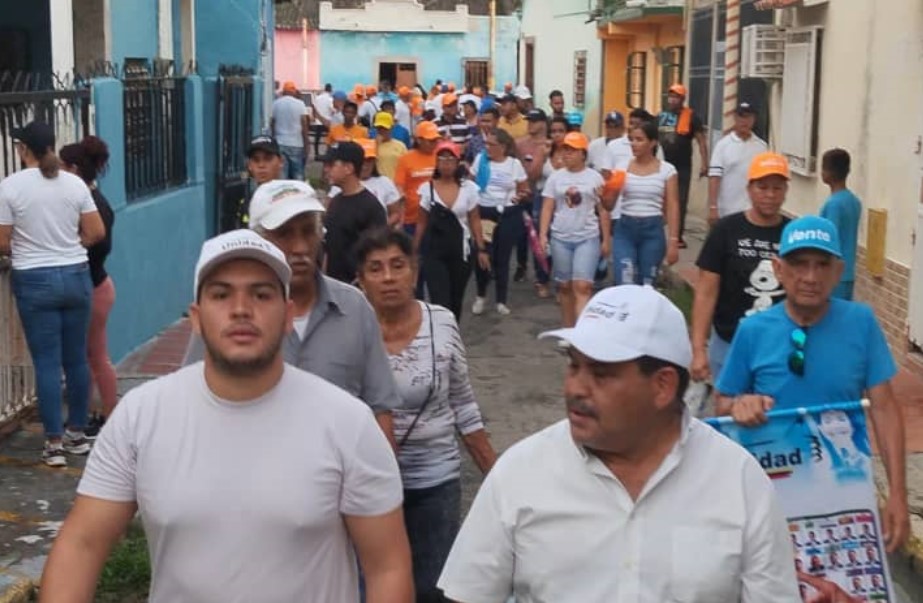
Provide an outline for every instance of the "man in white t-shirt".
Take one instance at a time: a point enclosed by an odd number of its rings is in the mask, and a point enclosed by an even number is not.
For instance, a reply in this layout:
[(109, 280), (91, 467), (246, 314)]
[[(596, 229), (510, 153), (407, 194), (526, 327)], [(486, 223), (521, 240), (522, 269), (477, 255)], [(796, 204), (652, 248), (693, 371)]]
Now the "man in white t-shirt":
[(401, 85), (398, 89), (398, 99), (395, 103), (395, 112), (394, 117), (396, 122), (403, 126), (409, 132), (413, 132), (412, 112), (410, 106), (412, 95), (412, 91), (409, 87)]
[(767, 143), (753, 133), (753, 128), (756, 118), (756, 111), (749, 102), (740, 102), (735, 112), (733, 130), (719, 140), (714, 149), (710, 161), (709, 174), (709, 202), (708, 221), (711, 226), (725, 216), (744, 211), (750, 208), (750, 199), (747, 191), (749, 167), (756, 156), (769, 150)]
[(236, 230), (205, 241), (195, 272), (195, 300), (189, 312), (193, 328), (206, 341), (206, 359), (135, 389), (124, 397), (102, 430), (77, 490), (77, 499), (50, 553), (41, 584), (43, 600), (91, 602), (101, 566), (137, 511), (141, 514), (152, 558), (151, 603), (186, 601), (359, 601), (358, 561), (364, 576), (367, 602), (411, 602), (413, 592), (409, 547), (403, 523), (401, 479), (394, 454), (367, 407), (351, 395), (316, 376), (283, 363), (281, 343), (292, 327), (292, 302), (288, 299), (291, 271), (281, 250), (250, 230)]
[(283, 170), (283, 178), (304, 181), (304, 172), (306, 157), (306, 151), (309, 147), (310, 130), (309, 115), (308, 109), (301, 99), (296, 85), (290, 81), (283, 83), (282, 95), (273, 102), (270, 126), (272, 134), (279, 144), (280, 150), (285, 160), (285, 166)]
[(438, 583), (448, 599), (461, 603), (502, 602), (513, 596), (518, 600), (562, 603), (614, 601), (637, 603), (687, 602), (800, 603), (788, 529), (769, 479), (752, 455), (710, 427), (691, 417), (682, 400), (692, 356), (684, 316), (667, 298), (649, 286), (624, 285), (603, 290), (591, 299), (573, 328), (544, 333), (567, 342), (569, 361), (564, 387), (568, 418), (523, 440), (505, 452), (487, 476), (458, 535)]
[(612, 160), (608, 157), (609, 153), (609, 145), (619, 139), (625, 137), (625, 122), (624, 117), (619, 111), (612, 111), (607, 113), (604, 119), (605, 127), (605, 135), (595, 139), (590, 143), (587, 157), (587, 166), (603, 173), (604, 178), (608, 176), (607, 172), (612, 169)]

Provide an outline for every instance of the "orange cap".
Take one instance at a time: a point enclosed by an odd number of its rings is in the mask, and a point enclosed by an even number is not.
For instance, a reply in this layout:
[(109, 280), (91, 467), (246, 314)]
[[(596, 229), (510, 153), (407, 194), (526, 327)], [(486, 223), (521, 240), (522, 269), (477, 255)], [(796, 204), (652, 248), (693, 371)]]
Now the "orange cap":
[(450, 92), (443, 95), (442, 100), (442, 106), (447, 106), (458, 102), (458, 97), (454, 92)]
[(758, 180), (773, 175), (781, 176), (786, 179), (790, 179), (789, 166), (787, 159), (783, 155), (772, 152), (766, 152), (755, 156), (750, 165), (748, 173), (748, 181)]
[(285, 81), (282, 88), (283, 92), (297, 92), (297, 85), (292, 81)]
[(624, 185), (626, 177), (626, 172), (623, 170), (613, 170), (610, 176), (606, 181), (604, 187), (604, 192), (609, 193), (622, 189)]
[(365, 89), (366, 96), (371, 97), (377, 94), (378, 93), (378, 89), (377, 87), (372, 85), (368, 85)]
[(589, 144), (587, 138), (582, 132), (571, 132), (566, 135), (563, 140), (563, 145), (576, 149), (587, 151)]
[(460, 152), (458, 146), (449, 140), (445, 140), (438, 143), (435, 149), (435, 154), (437, 155), (443, 152), (448, 152), (452, 154), (455, 158), (460, 159)]
[(377, 144), (375, 140), (369, 139), (357, 139), (355, 142), (359, 144), (363, 149), (364, 153), (364, 157), (366, 160), (378, 157), (377, 156)]
[(672, 85), (668, 88), (668, 92), (671, 93), (676, 94), (680, 96), (685, 98), (687, 95), (687, 90), (685, 86), (677, 83)]
[(415, 132), (415, 137), (427, 140), (436, 140), (441, 138), (438, 128), (433, 122), (427, 121), (423, 121), (417, 125)]
[(353, 91), (353, 96), (359, 99), (365, 98), (365, 87), (361, 84), (355, 84)]
[(397, 91), (399, 96), (403, 96), (407, 95), (411, 93), (410, 88), (403, 85), (399, 87)]

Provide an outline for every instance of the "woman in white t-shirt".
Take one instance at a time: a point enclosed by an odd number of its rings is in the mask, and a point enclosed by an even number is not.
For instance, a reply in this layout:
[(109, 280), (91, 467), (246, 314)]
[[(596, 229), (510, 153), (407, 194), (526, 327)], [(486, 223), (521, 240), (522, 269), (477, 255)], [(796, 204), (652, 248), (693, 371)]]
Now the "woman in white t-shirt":
[[(627, 168), (623, 187), (621, 191), (620, 218), (614, 223), (613, 248), (615, 284), (653, 284), (657, 279), (660, 267), (665, 257), (668, 264), (672, 265), (678, 260), (679, 244), (678, 232), (679, 222), (678, 179), (674, 166), (657, 158), (655, 152), (658, 142), (658, 128), (655, 122), (643, 122), (628, 133), (633, 155)], [(664, 215), (669, 236), (668, 243), (664, 233)]]
[[(55, 151), (54, 129), (48, 124), (33, 122), (13, 132), (17, 151), (26, 169), (11, 175), (0, 183), (0, 254), (11, 255), (13, 292), (36, 372), (36, 392), (46, 440), (41, 459), (49, 466), (66, 466), (65, 453), (86, 454), (91, 450), (84, 433), (88, 416), (88, 402), (91, 384), (86, 349), (93, 291), (86, 248), (103, 239), (105, 228), (89, 189), (79, 177), (61, 170)], [(61, 367), (67, 380), (68, 424), (65, 431), (62, 418)]]
[(543, 248), (549, 248), (549, 232), (554, 278), (559, 290), (562, 319), (564, 327), (572, 327), (593, 293), (594, 274), (601, 258), (607, 257), (610, 252), (610, 234), (608, 226), (608, 213), (615, 199), (607, 195), (607, 201), (603, 200), (604, 181), (598, 172), (587, 167), (588, 143), (586, 136), (578, 132), (566, 134), (563, 143), (563, 168), (554, 172), (545, 183), (540, 228), (540, 241)]
[(509, 264), (512, 253), (525, 231), (523, 212), (530, 201), (527, 174), (517, 156), (515, 142), (505, 130), (496, 129), (485, 137), (485, 150), (476, 157), (471, 167), (471, 174), (479, 191), (479, 212), (482, 223), (483, 237), (491, 262), (491, 270), (476, 266), (477, 297), (471, 311), (476, 315), (482, 314), (486, 306), (487, 290), (492, 276), (495, 280), (497, 309), (498, 314), (508, 315), (510, 310), (507, 304), (509, 279)]
[[(459, 148), (450, 141), (442, 141), (435, 148), (436, 166), (432, 180), (419, 187), (420, 209), (414, 243), (415, 250), (421, 254), (423, 277), (432, 303), (448, 308), (459, 322), (466, 287), (471, 273), (473, 259), (485, 270), (490, 270), (490, 258), (484, 243), (479, 210), (479, 193), (476, 185), (466, 178), (467, 170), (461, 163)], [(473, 239), (476, 256), (472, 258), (471, 243)]]

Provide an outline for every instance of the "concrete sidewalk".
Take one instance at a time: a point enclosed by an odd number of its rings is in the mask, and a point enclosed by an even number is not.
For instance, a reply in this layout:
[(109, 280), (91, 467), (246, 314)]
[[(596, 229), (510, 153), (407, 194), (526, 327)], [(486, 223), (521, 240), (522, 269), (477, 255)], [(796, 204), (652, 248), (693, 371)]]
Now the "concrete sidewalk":
[[(894, 381), (894, 391), (903, 411), (905, 422), (908, 481), (908, 494), (913, 532), (913, 536), (905, 551), (914, 571), (923, 577), (923, 379), (902, 367)], [(707, 223), (699, 216), (689, 215), (687, 219), (687, 230), (684, 238), (689, 248), (680, 251), (680, 261), (672, 267), (671, 274), (693, 289), (699, 272), (695, 262), (703, 245), (708, 230)], [(886, 486), (883, 466), (877, 461), (876, 482), (881, 492)]]

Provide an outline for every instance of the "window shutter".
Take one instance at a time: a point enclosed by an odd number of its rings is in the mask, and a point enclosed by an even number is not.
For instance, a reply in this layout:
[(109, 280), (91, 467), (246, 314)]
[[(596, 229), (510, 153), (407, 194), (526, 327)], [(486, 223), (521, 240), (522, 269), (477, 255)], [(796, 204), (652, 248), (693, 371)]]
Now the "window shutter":
[(784, 69), (782, 81), (782, 93), (780, 150), (789, 160), (792, 171), (804, 175), (813, 175), (815, 171), (817, 139), (817, 90), (821, 27), (808, 27), (787, 30), (786, 35)]

